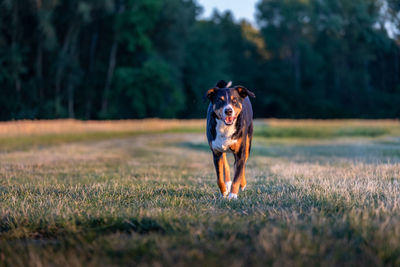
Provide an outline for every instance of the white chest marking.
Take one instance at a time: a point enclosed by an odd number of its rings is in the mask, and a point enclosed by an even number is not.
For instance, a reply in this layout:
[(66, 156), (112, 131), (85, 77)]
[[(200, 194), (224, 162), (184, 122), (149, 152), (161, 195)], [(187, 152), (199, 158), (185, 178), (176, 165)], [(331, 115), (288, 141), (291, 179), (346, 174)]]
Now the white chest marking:
[(235, 132), (235, 122), (231, 125), (227, 125), (221, 120), (216, 119), (216, 123), (217, 121), (216, 130), (216, 137), (214, 141), (212, 141), (212, 148), (217, 151), (222, 152), (226, 152), (229, 148), (229, 147), (237, 142), (237, 140), (233, 139), (232, 138), (232, 137)]

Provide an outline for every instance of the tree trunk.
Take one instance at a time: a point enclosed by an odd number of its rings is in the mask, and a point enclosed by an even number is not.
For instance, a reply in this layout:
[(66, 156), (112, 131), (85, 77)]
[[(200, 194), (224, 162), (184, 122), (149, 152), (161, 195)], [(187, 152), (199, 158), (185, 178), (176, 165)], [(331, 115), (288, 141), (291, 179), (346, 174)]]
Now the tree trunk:
[(55, 110), (55, 116), (57, 116), (61, 115), (61, 84), (64, 73), (66, 56), (72, 39), (74, 30), (73, 29), (74, 27), (72, 22), (69, 27), (68, 31), (64, 40), (63, 46), (58, 60), (59, 60), (56, 72), (55, 81), (55, 104), (54, 102)]
[[(94, 71), (95, 61), (95, 57), (99, 34), (97, 29), (92, 35), (90, 47), (90, 53), (88, 67), (88, 76), (90, 80), (94, 80), (92, 78)], [(89, 84), (90, 88), (88, 88), (85, 109), (85, 115), (84, 115), (86, 119), (90, 119), (91, 117), (91, 110), (93, 98), (93, 84)]]
[(95, 54), (97, 46), (98, 41), (98, 37), (99, 35), (97, 29), (92, 35), (90, 49), (89, 66), (89, 74), (92, 74), (94, 70), (95, 62)]
[(18, 20), (18, 1), (15, 1), (15, 3), (13, 7), (12, 24), (12, 29), (13, 27), (11, 39), (11, 47), (13, 58), (12, 60), (13, 64), (13, 75), (15, 87), (18, 96), (18, 100), (20, 95), (21, 87), (21, 83), (19, 75), (19, 65), (17, 57), (17, 48)]
[[(43, 101), (44, 97), (43, 78), (43, 46), (42, 37), (39, 33), (37, 39), (36, 60), (36, 66), (35, 70), (36, 80), (36, 87), (37, 91), (40, 101)], [(38, 22), (39, 24), (39, 11), (41, 10), (42, 4), (42, 0), (36, 0), (36, 14)]]
[(42, 5), (42, 0), (36, 0), (36, 6), (38, 10), (41, 9)]
[[(116, 58), (118, 50), (118, 32), (114, 33), (114, 38), (112, 46), (110, 52), (109, 62), (107, 74), (103, 93), (102, 98), (102, 102), (101, 113), (103, 116), (107, 114), (108, 110), (108, 103), (109, 91), (111, 84), (116, 64), (117, 60)], [(117, 16), (123, 13), (124, 9), (124, 0), (120, 0), (118, 9), (116, 17)]]
[[(76, 81), (77, 77), (75, 75), (73, 70), (70, 70), (69, 78), (67, 81), (68, 103), (68, 114), (69, 118), (73, 118), (75, 117), (74, 106), (74, 101), (75, 89)], [(75, 63), (73, 66), (78, 65), (79, 59), (79, 50), (78, 43), (79, 31), (79, 27), (78, 27), (74, 34), (72, 39), (71, 44), (68, 55), (72, 62)]]
[(74, 87), (72, 82), (68, 83), (68, 116), (69, 118), (73, 118), (75, 117), (74, 110)]
[(38, 44), (36, 54), (36, 70), (35, 68), (36, 76), (36, 84), (40, 101), (42, 101), (44, 98), (43, 78), (43, 51), (42, 44), (41, 40), (38, 40)]
[(295, 48), (294, 56), (293, 61), (294, 66), (295, 86), (294, 85), (296, 92), (297, 92), (301, 90), (301, 53), (299, 48)]
[(102, 105), (101, 112), (104, 116), (107, 113), (108, 109), (108, 99), (109, 91), (111, 84), (115, 67), (116, 63), (116, 59), (118, 48), (118, 43), (116, 38), (114, 38), (110, 53), (108, 70), (107, 72), (106, 81), (103, 93), (102, 100)]
[(395, 51), (394, 62), (394, 84), (398, 84), (399, 78), (400, 80), (399, 74), (400, 76), (399, 66), (399, 62), (400, 58), (399, 51), (400, 48), (397, 45), (394, 50)]

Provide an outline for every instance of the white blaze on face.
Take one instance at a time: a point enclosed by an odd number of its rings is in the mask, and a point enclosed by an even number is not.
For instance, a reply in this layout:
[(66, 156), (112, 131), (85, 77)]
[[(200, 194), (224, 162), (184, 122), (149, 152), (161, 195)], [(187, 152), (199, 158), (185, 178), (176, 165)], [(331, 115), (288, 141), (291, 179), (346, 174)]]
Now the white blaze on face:
[[(229, 122), (228, 120), (229, 123), (233, 123), (233, 118), (234, 120), (236, 113), (235, 115), (235, 111), (231, 104), (226, 105), (223, 109), (222, 115), (222, 119), (226, 122), (228, 117)], [(226, 110), (229, 110), (230, 109), (232, 110), (232, 114), (231, 116), (227, 116), (225, 113)]]

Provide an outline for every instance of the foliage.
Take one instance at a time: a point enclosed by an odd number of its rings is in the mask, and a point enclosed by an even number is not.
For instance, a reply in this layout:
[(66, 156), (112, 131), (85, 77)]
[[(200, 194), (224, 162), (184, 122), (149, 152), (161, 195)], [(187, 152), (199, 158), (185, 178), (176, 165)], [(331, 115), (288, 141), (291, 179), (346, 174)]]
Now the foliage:
[[(181, 96), (183, 93), (178, 79), (176, 79), (177, 74), (173, 67), (162, 60), (157, 58), (152, 58), (145, 62), (142, 67), (137, 69), (129, 68), (121, 68), (117, 69), (115, 81), (116, 89), (122, 92), (125, 90), (130, 100), (130, 106), (132, 110), (131, 116), (141, 118), (148, 116), (155, 117), (173, 117), (182, 108), (184, 99)], [(114, 110), (118, 110), (117, 106)]]
[(400, 8), (397, 1), (382, 0), (260, 0), (257, 4), (257, 22), (254, 26), (245, 21), (236, 21), (230, 12), (221, 13), (215, 12), (209, 19), (198, 19), (202, 8), (193, 0), (34, 0), (1, 0), (0, 5), (0, 120), (71, 117), (83, 119), (165, 117), (203, 117), (207, 106), (202, 97), (205, 91), (220, 79), (231, 80), (236, 84), (242, 84), (255, 91), (254, 109), (256, 117), (331, 118), (356, 117), (368, 118), (379, 117), (399, 117), (400, 109), (397, 104), (400, 100)]
[[(294, 0), (278, 1), (261, 1), (258, 6), (259, 10), (258, 19), (269, 50), (274, 54), (273, 63), (279, 74), (287, 79), (286, 87), (273, 83), (270, 87), (280, 89), (276, 94), (280, 101), (288, 104), (287, 110), (282, 112), (302, 117), (312, 116), (316, 113), (321, 117), (374, 117), (397, 116), (400, 110), (387, 102), (398, 99), (399, 95), (393, 90), (398, 82), (398, 47), (393, 39), (388, 38), (386, 30), (379, 24), (381, 8), (378, 1), (298, 1)], [(388, 61), (387, 55), (392, 53), (393, 57)], [(272, 80), (280, 83), (282, 78)], [(282, 105), (277, 104), (278, 108)]]

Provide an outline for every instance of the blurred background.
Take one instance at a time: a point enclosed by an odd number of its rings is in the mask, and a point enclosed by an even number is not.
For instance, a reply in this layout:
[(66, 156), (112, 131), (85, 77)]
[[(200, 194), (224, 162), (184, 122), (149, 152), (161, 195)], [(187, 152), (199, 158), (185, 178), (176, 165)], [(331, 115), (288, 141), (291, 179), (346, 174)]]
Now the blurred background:
[(398, 118), (400, 113), (400, 0), (262, 0), (255, 1), (133, 0), (0, 0), (0, 120), (67, 118), (90, 119), (119, 119), (152, 117), (167, 118), (203, 118), (208, 104), (203, 99), (203, 93), (220, 79), (231, 80), (236, 84), (242, 84), (256, 93), (257, 97), (253, 102), (256, 117), (299, 118)]

